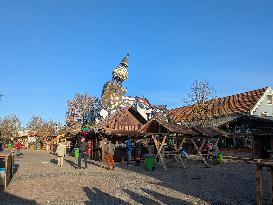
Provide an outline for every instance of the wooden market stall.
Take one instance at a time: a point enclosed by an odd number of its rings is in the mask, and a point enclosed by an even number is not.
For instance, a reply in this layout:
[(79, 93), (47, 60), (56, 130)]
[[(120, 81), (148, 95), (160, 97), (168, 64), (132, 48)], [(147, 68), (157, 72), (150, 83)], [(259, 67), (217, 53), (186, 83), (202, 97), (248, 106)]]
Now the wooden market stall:
[[(197, 135), (197, 134), (198, 133), (191, 129), (172, 123), (165, 121), (167, 120), (159, 119), (152, 119), (143, 126), (140, 130), (141, 132), (145, 133), (145, 137), (151, 137), (154, 141), (154, 142), (156, 149), (156, 153), (155, 158), (158, 158), (160, 162), (164, 169), (165, 170), (167, 171), (167, 167), (164, 161), (167, 157), (173, 156), (176, 160), (177, 161), (182, 163), (183, 167), (185, 167), (185, 166), (181, 157), (180, 152), (181, 149), (187, 138)], [(172, 146), (169, 150), (166, 144), (167, 140), (169, 140), (173, 141)]]
[(14, 157), (12, 153), (13, 152), (3, 151), (1, 152), (0, 153), (0, 175), (3, 187), (6, 189), (11, 180), (13, 175), (13, 171)]
[[(134, 107), (130, 106), (125, 108), (124, 108), (115, 112), (97, 124), (94, 128), (96, 134), (94, 142), (96, 152), (100, 152), (100, 154), (94, 154), (96, 155), (100, 155), (101, 159), (104, 160), (105, 147), (107, 140), (111, 140), (116, 146), (115, 154), (114, 157), (115, 161), (120, 161), (127, 160), (126, 152), (125, 147), (125, 142), (128, 138), (130, 136), (134, 142), (135, 141), (143, 137), (145, 135), (138, 130), (148, 121), (144, 118)], [(134, 159), (134, 154), (135, 150), (133, 146), (132, 159)], [(149, 152), (142, 147), (143, 153)]]
[(214, 118), (211, 122), (214, 126), (219, 128), (229, 133), (230, 138), (225, 138), (224, 141), (223, 151), (227, 153), (231, 156), (253, 158), (270, 159), (270, 150), (273, 150), (273, 118), (265, 118), (256, 116), (252, 116), (247, 114), (236, 114), (236, 115)]
[(208, 164), (203, 154), (202, 153), (203, 146), (204, 146), (206, 142), (210, 142), (210, 143), (213, 147), (214, 145), (218, 147), (220, 138), (222, 137), (226, 137), (228, 138), (230, 137), (229, 133), (226, 132), (216, 127), (200, 127), (196, 126), (196, 127), (191, 128), (198, 133), (196, 136), (193, 137), (192, 136), (190, 140), (193, 146), (193, 148), (197, 158), (199, 157), (206, 166), (208, 166)]

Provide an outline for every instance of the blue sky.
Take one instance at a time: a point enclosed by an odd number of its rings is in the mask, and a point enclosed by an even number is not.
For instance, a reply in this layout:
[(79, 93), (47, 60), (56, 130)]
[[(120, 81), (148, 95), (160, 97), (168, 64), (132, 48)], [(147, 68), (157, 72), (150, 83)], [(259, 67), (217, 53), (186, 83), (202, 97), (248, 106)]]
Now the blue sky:
[(193, 81), (207, 79), (211, 85), (215, 87), (218, 97), (272, 85), (273, 67), (273, 1), (269, 0), (207, 0), (173, 0), (169, 1), (157, 0), (120, 0), (110, 1), (96, 0), (91, 1), (49, 0), (45, 1), (39, 0), (1, 0), (0, 5), (0, 93), (5, 94), (0, 103), (0, 117), (13, 113), (17, 114), (24, 124), (36, 113), (46, 119), (52, 119), (58, 121), (64, 121), (67, 100), (73, 98), (75, 92), (86, 92), (91, 95), (100, 96), (103, 83), (110, 79), (112, 70), (128, 52), (130, 53), (129, 66), (129, 79), (125, 82), (129, 96), (145, 96), (154, 104), (165, 104), (172, 108), (183, 104), (183, 100), (189, 92)]

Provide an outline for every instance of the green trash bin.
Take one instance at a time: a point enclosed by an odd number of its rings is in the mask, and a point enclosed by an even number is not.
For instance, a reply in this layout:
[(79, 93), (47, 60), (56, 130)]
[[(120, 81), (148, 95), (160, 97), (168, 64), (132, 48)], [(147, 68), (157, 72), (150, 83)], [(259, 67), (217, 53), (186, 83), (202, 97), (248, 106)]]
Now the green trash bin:
[(78, 159), (79, 157), (79, 148), (75, 148), (74, 150), (75, 158)]
[(154, 157), (151, 155), (146, 155), (145, 158), (145, 167), (147, 171), (153, 171), (154, 169)]
[(220, 152), (218, 154), (218, 161), (219, 163), (223, 163), (223, 154), (224, 153)]
[(10, 142), (8, 145), (8, 150), (11, 150), (13, 146)]

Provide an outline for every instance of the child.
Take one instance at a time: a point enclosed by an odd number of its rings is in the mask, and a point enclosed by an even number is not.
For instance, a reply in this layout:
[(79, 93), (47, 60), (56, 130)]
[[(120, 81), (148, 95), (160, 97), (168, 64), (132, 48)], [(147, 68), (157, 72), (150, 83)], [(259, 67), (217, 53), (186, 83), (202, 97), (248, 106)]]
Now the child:
[(184, 147), (181, 151), (181, 157), (184, 158), (188, 158), (188, 155)]
[(76, 160), (78, 160), (79, 156), (79, 148), (74, 148), (74, 152)]

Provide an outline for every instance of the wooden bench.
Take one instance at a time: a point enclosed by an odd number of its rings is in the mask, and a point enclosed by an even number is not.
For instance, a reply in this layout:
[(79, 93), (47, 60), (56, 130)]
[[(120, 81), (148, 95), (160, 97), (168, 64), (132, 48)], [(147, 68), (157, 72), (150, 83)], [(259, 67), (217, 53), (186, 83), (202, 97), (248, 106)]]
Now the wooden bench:
[(175, 156), (179, 153), (178, 152), (172, 151), (165, 151), (164, 149), (163, 153), (164, 157), (167, 156)]
[(0, 177), (2, 178), (4, 189), (6, 189), (11, 180), (13, 174), (14, 156), (12, 152), (4, 151), (2, 152), (0, 152), (0, 160), (4, 163), (2, 163), (4, 166), (0, 168)]

